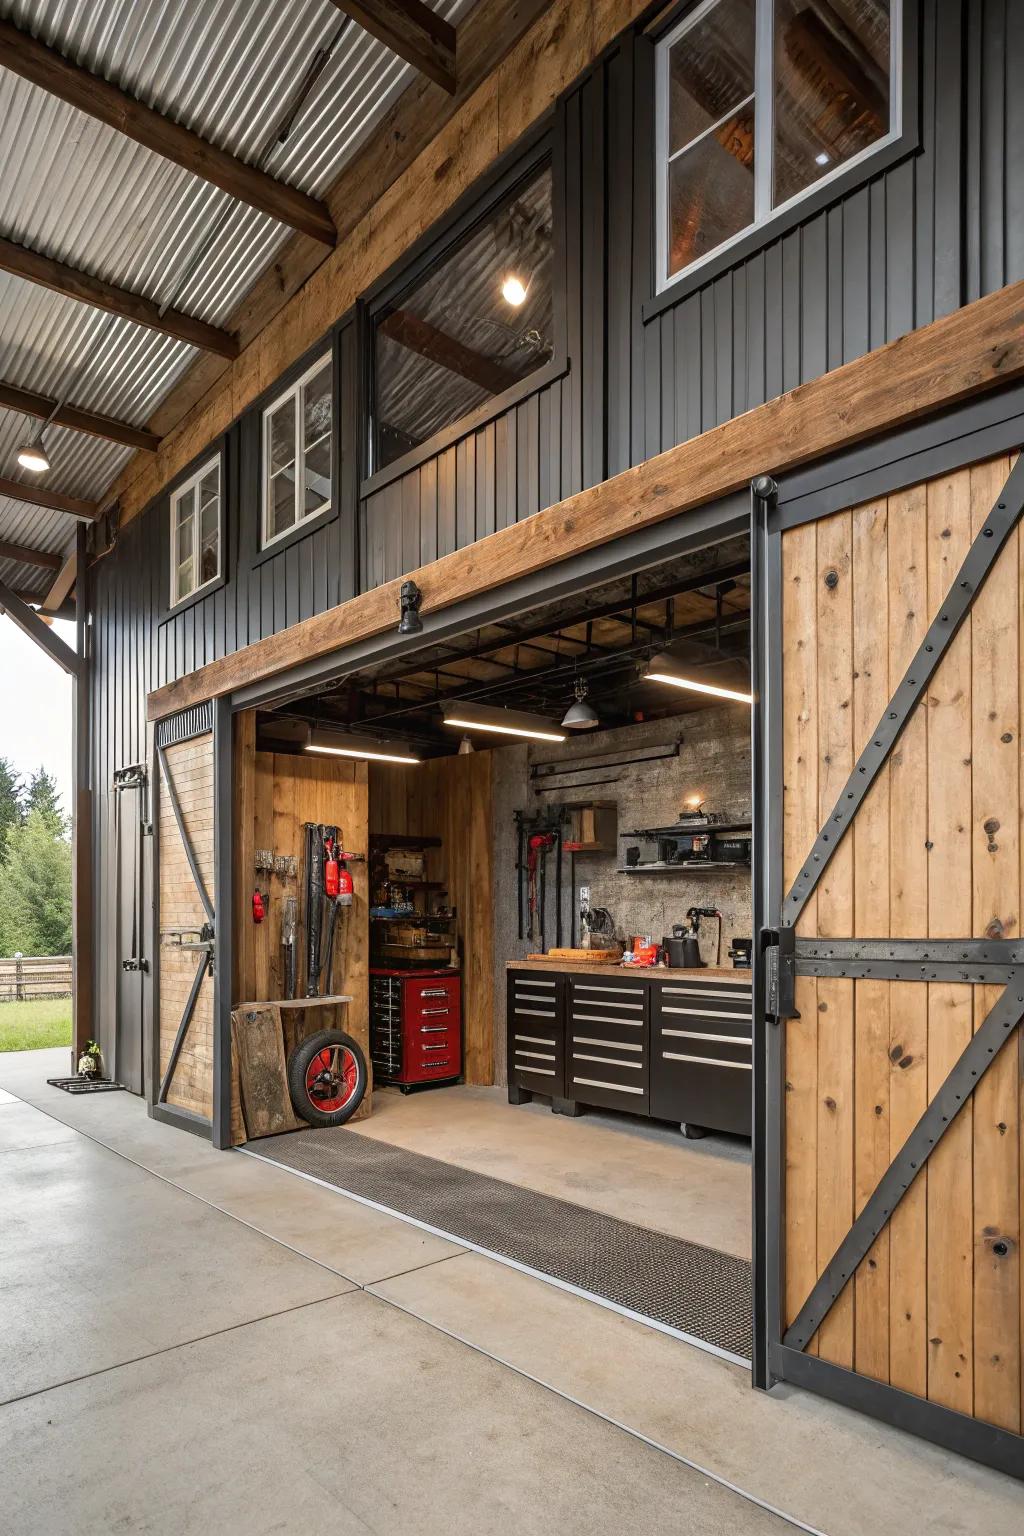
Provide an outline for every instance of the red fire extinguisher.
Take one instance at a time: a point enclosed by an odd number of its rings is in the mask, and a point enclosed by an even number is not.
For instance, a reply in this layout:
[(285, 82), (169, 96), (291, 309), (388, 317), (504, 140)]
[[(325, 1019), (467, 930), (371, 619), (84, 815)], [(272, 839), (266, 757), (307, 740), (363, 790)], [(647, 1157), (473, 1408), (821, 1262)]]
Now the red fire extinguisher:
[(352, 877), (344, 861), (344, 854), (339, 852), (332, 838), (326, 838), (325, 845), (324, 880), (325, 895), (342, 906), (351, 905), (353, 896), (353, 882)]
[(256, 924), (262, 923), (266, 915), (266, 906), (263, 894), (259, 888), (255, 888), (252, 897), (252, 912), (253, 922)]

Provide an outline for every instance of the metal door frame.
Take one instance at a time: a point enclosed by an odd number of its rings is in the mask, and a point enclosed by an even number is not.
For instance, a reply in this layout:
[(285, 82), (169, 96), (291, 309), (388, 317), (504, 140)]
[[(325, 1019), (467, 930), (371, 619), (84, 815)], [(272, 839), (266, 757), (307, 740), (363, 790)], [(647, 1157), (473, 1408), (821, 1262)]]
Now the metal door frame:
[[(150, 779), (147, 765), (141, 761), (114, 770), (111, 787), (114, 797), (114, 828), (116, 861), (115, 978), (113, 1078), (121, 1080), (121, 979), (124, 972), (137, 974), (139, 989), (139, 1061), (141, 1092), (145, 1091), (148, 1059), (147, 1038), (147, 980), (151, 967), (146, 952), (149, 948), (150, 927), (146, 919), (146, 887), (147, 877), (146, 838), (153, 826), (148, 816)], [(122, 905), (122, 844), (124, 795), (136, 791), (140, 797), (136, 809), (136, 851), (135, 870), (137, 913), (136, 952), (130, 959), (124, 956), (121, 929)]]
[[(784, 531), (878, 496), (1024, 444), (1024, 413), (981, 424), (971, 414), (960, 437), (927, 427), (931, 440), (898, 458), (881, 443), (860, 451), (874, 459), (845, 482), (826, 468), (792, 477), (788, 492), (765, 473), (751, 483), (754, 860), (754, 1203), (755, 1386), (765, 1389), (786, 1380), (1016, 1477), (1024, 1477), (1024, 1437), (803, 1352), (803, 1347), (861, 1262), (853, 1236), (881, 1219), (883, 1226), (942, 1132), (994, 1056), (981, 1037), (1022, 1028), (1018, 989), (1009, 997), (1009, 982), (1024, 985), (1024, 944), (1005, 941), (796, 940), (792, 924), (882, 765), (997, 556), (985, 550), (985, 535), (980, 533), (926, 637), (925, 672), (911, 664), (860, 759), (810, 854), (790, 893), (783, 888), (782, 607), (781, 548)], [(796, 974), (916, 980), (941, 979), (1004, 986), (1004, 991), (856, 1221), (791, 1327), (783, 1330), (784, 1218), (785, 1019), (793, 1015), (792, 993)], [(1024, 454), (992, 511), (1017, 527), (1024, 507)], [(834, 817), (841, 827), (830, 848), (825, 846)], [(962, 588), (960, 579), (980, 573), (980, 580)], [(853, 808), (839, 819), (846, 798)]]

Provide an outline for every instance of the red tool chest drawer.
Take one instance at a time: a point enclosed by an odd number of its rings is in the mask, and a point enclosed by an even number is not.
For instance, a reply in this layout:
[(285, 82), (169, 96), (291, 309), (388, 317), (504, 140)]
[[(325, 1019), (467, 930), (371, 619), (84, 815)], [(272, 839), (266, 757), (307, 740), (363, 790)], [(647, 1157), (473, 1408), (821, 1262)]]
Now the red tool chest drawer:
[(371, 1054), (376, 1082), (393, 1082), (404, 1089), (425, 1083), (452, 1082), (462, 1074), (461, 1016), (461, 977), (450, 971), (400, 971), (375, 968), (371, 970)]

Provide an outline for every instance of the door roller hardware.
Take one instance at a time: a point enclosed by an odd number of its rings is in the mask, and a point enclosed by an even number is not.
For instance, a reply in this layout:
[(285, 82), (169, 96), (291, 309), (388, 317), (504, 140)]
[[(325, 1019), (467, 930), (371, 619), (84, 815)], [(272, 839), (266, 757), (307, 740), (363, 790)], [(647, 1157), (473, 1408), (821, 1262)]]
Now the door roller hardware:
[(800, 1015), (795, 1006), (795, 931), (791, 926), (778, 929), (761, 929), (761, 949), (765, 963), (765, 1012), (768, 1020), (778, 1026), (790, 1019), (799, 1019)]

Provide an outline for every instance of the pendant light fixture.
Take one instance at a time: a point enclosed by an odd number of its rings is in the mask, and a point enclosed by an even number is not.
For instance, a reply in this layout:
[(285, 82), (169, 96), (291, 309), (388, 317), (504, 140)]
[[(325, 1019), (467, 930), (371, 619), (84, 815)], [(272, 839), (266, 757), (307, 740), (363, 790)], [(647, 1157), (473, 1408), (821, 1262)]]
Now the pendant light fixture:
[(43, 430), (41, 427), (35, 438), (20, 445), (16, 451), (17, 462), (23, 468), (36, 473), (42, 473), (51, 470), (51, 462), (45, 448), (43, 440)]
[(575, 684), (575, 701), (568, 709), (561, 722), (563, 727), (573, 730), (588, 730), (596, 728), (600, 723), (598, 715), (591, 705), (587, 702), (588, 686), (584, 678), (577, 678)]
[(748, 704), (752, 703), (752, 694), (698, 681), (688, 676), (677, 661), (666, 653), (651, 658), (643, 674), (644, 680), (664, 683), (680, 689)]
[(421, 759), (401, 749), (401, 744), (377, 741), (351, 733), (328, 729), (310, 728), (304, 751), (312, 754), (342, 757), (348, 759), (404, 765), (416, 765)]
[(460, 742), (457, 755), (469, 755), (474, 753), (474, 747), (468, 735), (464, 735)]
[(442, 713), (445, 725), (467, 731), (476, 731), (514, 738), (559, 743), (566, 741), (566, 735), (553, 722), (539, 715), (464, 700), (442, 705)]

